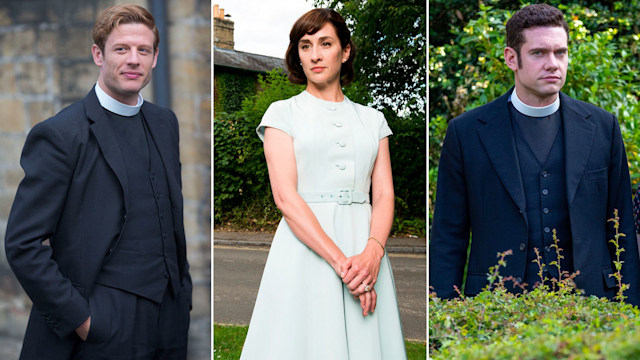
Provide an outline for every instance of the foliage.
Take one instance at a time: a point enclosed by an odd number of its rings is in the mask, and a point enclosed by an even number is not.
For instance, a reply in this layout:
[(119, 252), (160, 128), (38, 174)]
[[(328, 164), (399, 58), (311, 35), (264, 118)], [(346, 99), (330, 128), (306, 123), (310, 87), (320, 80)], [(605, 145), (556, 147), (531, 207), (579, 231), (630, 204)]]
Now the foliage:
[[(433, 2), (437, 11), (431, 19), (441, 21), (456, 15), (458, 24), (464, 23), (464, 27), (449, 26), (449, 36), (445, 37), (441, 31), (437, 33), (438, 39), (430, 44), (429, 75), (430, 110), (429, 137), (430, 142), (429, 155), (429, 196), (430, 206), (434, 203), (439, 158), (447, 122), (466, 110), (485, 104), (506, 92), (513, 84), (513, 74), (503, 63), (503, 50), (505, 46), (505, 35), (504, 26), (507, 20), (521, 5), (515, 2), (491, 0), (478, 2), (476, 13), (464, 13), (460, 11), (475, 11), (476, 7), (471, 5), (457, 9), (449, 7), (457, 3), (437, 0)], [(557, 1), (549, 1), (564, 12), (570, 28), (570, 60), (567, 81), (562, 91), (575, 98), (592, 103), (618, 116), (625, 142), (633, 181), (640, 177), (640, 119), (637, 115), (640, 110), (638, 99), (640, 95), (640, 58), (638, 54), (638, 15), (640, 8), (640, 1), (634, 0), (622, 6), (622, 2), (607, 3), (574, 1), (567, 5), (559, 5)], [(453, 9), (447, 16), (441, 9)], [(435, 28), (441, 29), (443, 24), (433, 24)]]
[(609, 240), (614, 246), (616, 250), (615, 252), (616, 258), (613, 262), (616, 272), (608, 276), (612, 276), (616, 279), (618, 290), (615, 299), (622, 302), (624, 301), (626, 297), (623, 293), (629, 288), (629, 284), (622, 283), (622, 273), (621, 273), (623, 261), (620, 258), (621, 253), (625, 251), (625, 249), (619, 246), (619, 241), (620, 237), (625, 237), (625, 234), (619, 232), (619, 220), (618, 211), (619, 210), (615, 209), (614, 218), (607, 220), (614, 223), (614, 227), (615, 231), (614, 239)]
[(258, 81), (261, 91), (257, 94), (247, 96), (242, 103), (241, 110), (231, 113), (216, 111), (214, 118), (214, 210), (214, 223), (223, 223), (231, 219), (235, 222), (241, 221), (241, 226), (253, 230), (262, 230), (266, 226), (273, 227), (279, 217), (271, 196), (268, 174), (261, 142), (256, 134), (256, 129), (264, 113), (272, 102), (294, 96), (302, 90), (301, 86), (292, 85), (280, 70), (274, 70), (265, 76), (259, 76)]
[[(213, 359), (228, 360), (235, 360), (239, 358), (248, 328), (247, 326), (235, 326), (214, 324), (214, 344)], [(405, 341), (405, 347), (407, 352), (408, 360), (415, 360), (426, 359), (426, 346), (424, 343)]]
[(443, 300), (429, 295), (429, 344), (430, 354), (433, 359), (585, 359), (631, 359), (640, 358), (640, 344), (637, 340), (640, 335), (640, 311), (632, 305), (614, 302), (592, 296), (588, 297), (570, 293), (559, 294), (537, 288), (523, 296), (517, 296), (502, 289), (491, 292), (484, 291), (472, 298), (463, 298), (451, 300)]
[[(313, 5), (334, 8), (343, 16), (352, 30), (352, 37), (357, 48), (356, 69), (356, 83), (364, 87), (373, 99), (375, 104), (391, 108), (396, 111), (413, 113), (425, 117), (426, 80), (425, 68), (426, 60), (426, 0), (315, 0)], [(370, 103), (369, 97), (357, 98), (353, 97), (354, 102)]]
[(222, 72), (215, 75), (215, 81), (214, 107), (217, 112), (233, 113), (241, 109), (243, 101), (247, 94), (251, 94), (255, 93), (256, 87), (255, 75), (247, 72)]
[[(548, 265), (557, 266), (561, 279), (551, 278), (551, 288), (543, 276), (544, 265), (536, 247), (539, 281), (531, 292), (511, 276), (506, 277), (500, 274), (500, 268), (506, 266), (505, 256), (512, 254), (511, 249), (497, 254), (498, 263), (490, 268), (487, 275), (488, 283), (484, 290), (474, 297), (463, 297), (449, 300), (439, 299), (435, 293), (429, 293), (429, 349), (433, 359), (522, 359), (524, 354), (526, 359), (622, 359), (637, 358), (640, 353), (640, 347), (635, 340), (640, 334), (640, 311), (637, 307), (621, 302), (612, 302), (604, 298), (582, 296), (583, 291), (577, 288), (574, 279), (579, 272), (571, 274), (561, 269), (561, 250), (554, 230), (554, 246), (557, 258)], [(621, 265), (619, 261), (614, 275), (618, 281), (619, 290), (616, 299), (624, 299), (623, 293), (630, 285), (622, 283)], [(616, 209), (611, 220), (616, 231), (616, 236), (612, 241), (619, 253), (625, 250), (618, 245), (618, 239), (625, 235), (618, 232), (618, 214)], [(520, 288), (514, 293), (509, 292), (506, 285), (508, 281)]]
[[(389, 140), (390, 153), (396, 201), (395, 206), (396, 215), (395, 219), (399, 221), (413, 221), (417, 227), (410, 233), (421, 236), (426, 234), (424, 218), (425, 211), (426, 187), (425, 169), (426, 165), (426, 124), (424, 115), (412, 114), (406, 118), (398, 117), (395, 113), (383, 110), (384, 114), (393, 133)], [(403, 232), (398, 227), (396, 231)], [(405, 222), (405, 226), (410, 225)]]

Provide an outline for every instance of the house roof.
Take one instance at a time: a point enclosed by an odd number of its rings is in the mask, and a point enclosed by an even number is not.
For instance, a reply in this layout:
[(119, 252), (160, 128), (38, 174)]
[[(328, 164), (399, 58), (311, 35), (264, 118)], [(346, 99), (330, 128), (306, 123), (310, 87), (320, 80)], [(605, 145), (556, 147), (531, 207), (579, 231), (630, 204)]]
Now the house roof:
[(214, 46), (214, 65), (258, 72), (266, 72), (275, 68), (279, 68), (287, 72), (284, 60), (279, 58), (268, 56), (255, 54), (239, 51), (219, 48)]

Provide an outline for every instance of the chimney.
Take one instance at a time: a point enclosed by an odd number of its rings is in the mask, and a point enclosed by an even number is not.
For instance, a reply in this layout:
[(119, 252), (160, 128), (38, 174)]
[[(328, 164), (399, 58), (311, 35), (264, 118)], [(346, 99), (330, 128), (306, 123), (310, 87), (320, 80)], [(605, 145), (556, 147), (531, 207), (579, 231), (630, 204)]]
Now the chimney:
[(213, 9), (214, 25), (214, 46), (220, 48), (234, 50), (234, 22), (230, 20), (225, 19), (224, 10), (219, 7), (219, 5), (215, 4)]

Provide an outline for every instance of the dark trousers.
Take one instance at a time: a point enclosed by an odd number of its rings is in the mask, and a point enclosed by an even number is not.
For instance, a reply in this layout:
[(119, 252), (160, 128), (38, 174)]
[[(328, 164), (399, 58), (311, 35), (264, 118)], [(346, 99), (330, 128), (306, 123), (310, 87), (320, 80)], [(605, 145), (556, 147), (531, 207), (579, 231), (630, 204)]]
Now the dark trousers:
[(189, 312), (190, 306), (187, 294), (182, 290), (174, 300), (167, 288), (163, 300), (160, 304), (134, 294), (114, 288), (97, 284), (93, 290), (89, 300), (91, 315), (90, 329), (86, 342), (78, 341), (71, 359), (78, 360), (115, 360), (119, 359), (136, 360), (158, 359), (185, 360), (187, 352), (187, 339), (189, 324)]

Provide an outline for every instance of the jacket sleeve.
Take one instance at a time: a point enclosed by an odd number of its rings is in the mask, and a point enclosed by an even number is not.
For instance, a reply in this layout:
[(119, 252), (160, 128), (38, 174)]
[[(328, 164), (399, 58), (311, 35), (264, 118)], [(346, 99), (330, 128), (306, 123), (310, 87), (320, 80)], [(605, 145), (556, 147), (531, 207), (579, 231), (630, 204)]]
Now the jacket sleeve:
[(442, 298), (451, 298), (457, 296), (454, 285), (461, 291), (464, 269), (467, 259), (467, 250), (469, 243), (470, 227), (467, 190), (461, 146), (456, 130), (455, 120), (449, 123), (440, 158), (434, 215), (429, 247), (429, 284), (437, 295)]
[(25, 175), (19, 186), (10, 214), (6, 231), (5, 248), (8, 261), (17, 278), (36, 307), (54, 332), (61, 338), (70, 334), (90, 316), (88, 302), (61, 272), (57, 264), (52, 258), (53, 254), (52, 247), (42, 243), (54, 234), (65, 203), (68, 189), (70, 185), (77, 157), (70, 140), (65, 138), (53, 122), (45, 121), (35, 126), (27, 137), (21, 158), (21, 165), (24, 170)]
[[(628, 297), (626, 301), (635, 305), (640, 305), (640, 263), (637, 240), (636, 239), (630, 179), (627, 158), (618, 122), (614, 116), (614, 124), (612, 138), (611, 160), (608, 177), (608, 197), (607, 212), (609, 217), (613, 217), (614, 209), (617, 209), (620, 220), (620, 232), (626, 235), (620, 238), (620, 245), (625, 251), (621, 253), (622, 267), (622, 282), (631, 286), (624, 294)], [(607, 227), (607, 241), (614, 239), (615, 231), (611, 223)], [(611, 258), (615, 259), (614, 247), (610, 243)]]

